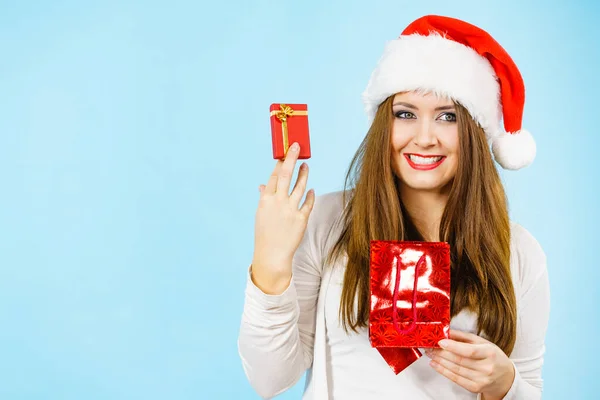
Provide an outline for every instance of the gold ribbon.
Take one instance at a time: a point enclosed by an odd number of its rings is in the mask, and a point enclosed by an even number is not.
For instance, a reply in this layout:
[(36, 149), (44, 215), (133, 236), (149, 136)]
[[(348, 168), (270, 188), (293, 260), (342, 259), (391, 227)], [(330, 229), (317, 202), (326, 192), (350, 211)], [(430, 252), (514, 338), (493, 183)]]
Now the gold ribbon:
[(307, 116), (309, 112), (302, 110), (294, 110), (289, 106), (285, 104), (280, 104), (280, 109), (271, 111), (270, 115), (278, 118), (282, 125), (282, 130), (284, 153), (284, 157), (289, 149), (289, 144), (287, 124), (287, 119), (292, 116)]

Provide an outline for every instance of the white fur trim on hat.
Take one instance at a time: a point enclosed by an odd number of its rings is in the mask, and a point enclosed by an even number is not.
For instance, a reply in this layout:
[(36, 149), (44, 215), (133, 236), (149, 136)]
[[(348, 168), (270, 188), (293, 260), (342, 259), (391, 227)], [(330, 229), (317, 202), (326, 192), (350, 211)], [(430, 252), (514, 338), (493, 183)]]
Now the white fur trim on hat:
[(371, 76), (367, 87), (362, 96), (368, 118), (372, 121), (379, 105), (389, 96), (399, 92), (417, 90), (424, 90), (453, 99), (463, 105), (489, 136), (500, 130), (501, 111), (500, 98), (500, 87), (494, 70), (488, 60), (481, 56), (470, 47), (445, 38), (437, 33), (433, 32), (427, 36), (415, 34), (403, 36), (387, 43), (384, 52)]
[(526, 167), (532, 163), (536, 155), (536, 143), (529, 131), (523, 129), (514, 133), (508, 133), (504, 132), (493, 139), (492, 144), (492, 150), (495, 159), (504, 169), (513, 170), (517, 170)]

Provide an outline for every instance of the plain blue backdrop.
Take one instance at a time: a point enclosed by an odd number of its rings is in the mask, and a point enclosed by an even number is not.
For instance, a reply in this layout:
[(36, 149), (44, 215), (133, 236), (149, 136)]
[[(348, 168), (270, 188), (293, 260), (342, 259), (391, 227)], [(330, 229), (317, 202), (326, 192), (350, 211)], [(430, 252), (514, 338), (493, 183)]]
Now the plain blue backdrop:
[[(599, 164), (598, 95), (600, 88), (600, 7), (596, 2), (454, 1), (252, 1), (198, 2), (190, 0), (152, 1), (0, 1), (0, 399), (257, 399), (242, 371), (236, 345), (247, 271), (253, 248), (253, 225), (259, 184), (266, 181), (273, 166), (268, 111), (271, 102), (309, 103), (312, 150), (310, 186), (319, 194), (341, 189), (347, 165), (367, 129), (360, 96), (387, 40), (395, 38), (410, 21), (429, 12), (461, 18), (487, 29), (509, 52), (521, 69), (528, 90), (523, 124), (537, 139), (538, 155), (534, 165), (519, 172), (501, 171), (510, 201), (510, 216), (536, 236), (548, 255), (552, 302), (545, 368), (545, 399), (593, 399), (600, 390), (597, 377), (598, 287)], [(304, 380), (279, 398), (299, 399)]]

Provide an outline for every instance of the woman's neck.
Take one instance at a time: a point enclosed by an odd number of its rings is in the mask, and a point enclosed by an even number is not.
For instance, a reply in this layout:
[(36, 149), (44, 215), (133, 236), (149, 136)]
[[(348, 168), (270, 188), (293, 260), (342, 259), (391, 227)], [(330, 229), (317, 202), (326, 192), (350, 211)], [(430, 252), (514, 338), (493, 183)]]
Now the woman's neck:
[(413, 222), (426, 241), (440, 241), (439, 234), (441, 219), (448, 200), (448, 193), (440, 193), (440, 192), (416, 190), (403, 188), (400, 195), (404, 207), (410, 216)]

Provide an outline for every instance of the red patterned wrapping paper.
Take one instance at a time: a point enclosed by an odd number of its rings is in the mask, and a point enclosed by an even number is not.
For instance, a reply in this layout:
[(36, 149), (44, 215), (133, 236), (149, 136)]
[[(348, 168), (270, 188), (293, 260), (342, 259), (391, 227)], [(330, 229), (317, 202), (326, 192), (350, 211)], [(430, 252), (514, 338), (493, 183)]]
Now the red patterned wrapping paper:
[(309, 159), (311, 155), (307, 104), (291, 104), (275, 103), (270, 105), (270, 119), (272, 140), (273, 156), (274, 159), (284, 159), (290, 146), (297, 141), (300, 147), (299, 159)]
[(373, 240), (370, 249), (370, 288), (371, 294), (369, 324), (369, 336), (371, 345), (377, 349), (393, 370), (397, 374), (421, 356), (420, 348), (439, 348), (438, 341), (449, 337), (450, 311), (450, 249), (448, 244), (443, 242), (390, 241), (379, 241)]

